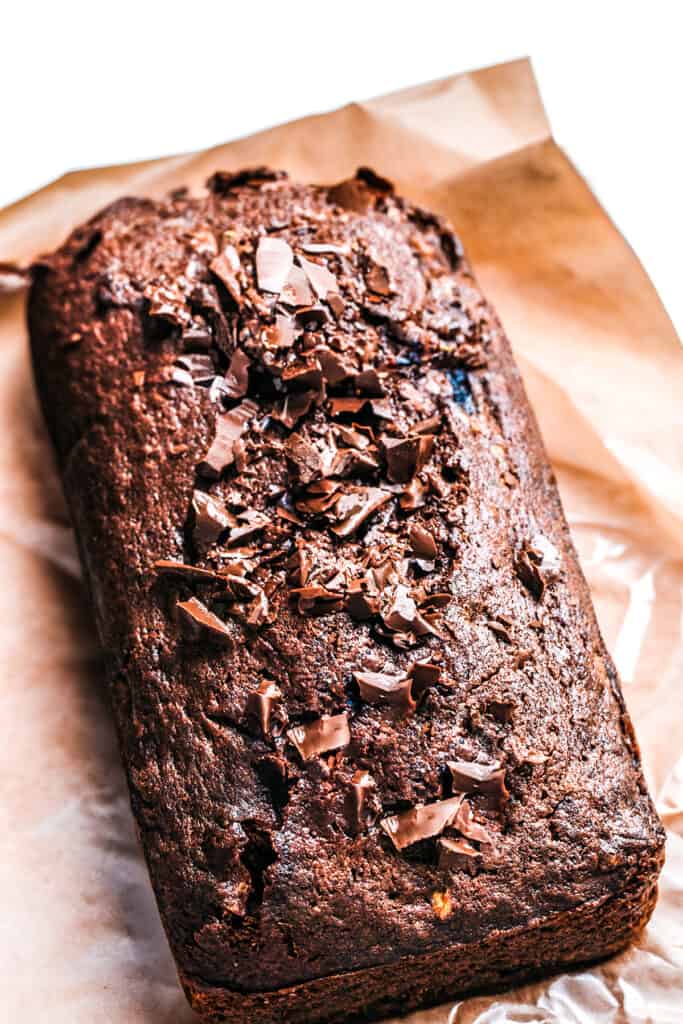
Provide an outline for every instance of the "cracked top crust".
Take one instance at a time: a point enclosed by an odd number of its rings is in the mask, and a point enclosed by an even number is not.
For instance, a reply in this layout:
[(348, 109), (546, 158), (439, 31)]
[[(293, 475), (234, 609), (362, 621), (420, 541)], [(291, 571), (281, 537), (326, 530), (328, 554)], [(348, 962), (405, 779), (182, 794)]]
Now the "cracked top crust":
[(619, 892), (636, 871), (657, 870), (664, 838), (642, 779), (637, 746), (568, 533), (553, 478), (506, 339), (447, 225), (394, 195), (389, 183), (367, 170), (333, 188), (292, 184), (283, 174), (258, 169), (214, 176), (201, 199), (179, 192), (163, 202), (124, 198), (99, 214), (35, 269), (29, 312), (36, 375), (63, 476), (107, 662), (113, 701), (135, 812), (162, 915), (177, 960), (184, 974), (245, 991), (270, 989), (486, 937)]

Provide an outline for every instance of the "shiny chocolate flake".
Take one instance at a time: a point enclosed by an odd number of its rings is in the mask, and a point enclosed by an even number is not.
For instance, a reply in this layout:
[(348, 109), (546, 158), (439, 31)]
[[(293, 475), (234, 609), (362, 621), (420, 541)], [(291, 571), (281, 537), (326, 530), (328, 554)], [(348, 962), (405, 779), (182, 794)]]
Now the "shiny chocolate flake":
[(314, 444), (306, 437), (297, 433), (291, 433), (285, 442), (284, 453), (289, 465), (292, 477), (297, 483), (304, 486), (308, 485), (322, 477), (324, 469), (322, 454)]
[(263, 333), (263, 339), (267, 348), (273, 349), (290, 348), (294, 343), (296, 336), (296, 331), (295, 322), (292, 317), (279, 314), (276, 315), (274, 324), (267, 327)]
[(463, 801), (462, 794), (454, 797), (425, 805), (418, 805), (408, 811), (382, 819), (379, 824), (391, 840), (396, 849), (401, 850), (419, 841), (439, 835), (448, 827), (452, 826)]
[(241, 349), (237, 348), (232, 354), (228, 370), (225, 375), (225, 381), (224, 392), (226, 396), (231, 399), (243, 398), (247, 393), (249, 382), (249, 369), (251, 362), (247, 356)]
[(386, 392), (379, 373), (373, 368), (369, 368), (355, 374), (354, 379), (354, 384), (357, 391), (361, 394), (377, 398), (384, 396)]
[(296, 748), (303, 760), (308, 760), (322, 753), (346, 747), (350, 743), (351, 737), (347, 712), (332, 716), (323, 716), (315, 721), (295, 726), (287, 731), (287, 736)]
[(547, 581), (555, 578), (559, 573), (561, 566), (561, 555), (557, 548), (543, 535), (538, 533), (529, 541), (522, 545), (516, 556), (514, 563), (518, 576), (537, 601), (542, 599)]
[(346, 610), (353, 618), (359, 621), (365, 621), (371, 618), (379, 612), (379, 597), (377, 593), (371, 591), (369, 577), (364, 577), (349, 581), (346, 594)]
[(239, 256), (233, 245), (226, 245), (221, 253), (214, 258), (209, 265), (211, 271), (222, 283), (237, 306), (241, 306), (241, 290), (238, 277), (241, 269)]
[(434, 441), (434, 435), (419, 435), (403, 438), (394, 438), (384, 434), (382, 438), (387, 464), (387, 477), (393, 483), (407, 483), (418, 473), (422, 470), (430, 457)]
[(248, 399), (230, 411), (220, 414), (216, 417), (215, 436), (204, 458), (197, 468), (202, 475), (211, 478), (217, 478), (223, 470), (233, 463), (235, 457), (234, 444), (248, 428), (250, 422), (258, 412), (258, 404)]
[(264, 737), (269, 737), (271, 730), (271, 716), (274, 705), (282, 699), (282, 693), (274, 682), (263, 679), (257, 689), (250, 694), (247, 701), (247, 713), (255, 718), (258, 722)]
[(277, 294), (281, 293), (293, 268), (293, 253), (288, 243), (280, 238), (268, 236), (261, 236), (256, 252), (256, 269), (258, 286), (261, 290)]
[(256, 533), (270, 525), (271, 519), (264, 513), (253, 509), (240, 513), (237, 517), (237, 523), (231, 530), (227, 542), (231, 547), (237, 544), (241, 544)]
[(438, 555), (438, 550), (435, 539), (431, 533), (423, 527), (416, 523), (411, 525), (409, 532), (409, 539), (412, 552), (418, 557), (423, 559), (432, 560), (436, 559)]
[(319, 361), (324, 379), (330, 386), (335, 387), (344, 381), (349, 379), (355, 372), (354, 367), (344, 359), (343, 355), (325, 346), (321, 346), (315, 350), (315, 355)]
[(443, 870), (470, 870), (476, 861), (481, 855), (479, 851), (464, 839), (456, 839), (443, 837), (438, 840), (438, 867)]
[(309, 285), (308, 278), (300, 267), (296, 266), (292, 266), (280, 292), (280, 298), (281, 302), (288, 306), (296, 308), (307, 307), (313, 303), (314, 298), (314, 294)]
[(470, 803), (461, 797), (462, 801), (453, 822), (453, 826), (464, 836), (472, 841), (488, 845), (493, 845), (493, 837), (485, 828), (474, 820)]
[(331, 527), (332, 531), (339, 537), (344, 538), (350, 536), (374, 513), (391, 499), (392, 494), (380, 488), (372, 487), (358, 488), (349, 493), (345, 493), (337, 503), (336, 510), (342, 521)]
[(222, 582), (222, 577), (217, 573), (211, 570), (207, 570), (188, 564), (179, 561), (168, 559), (159, 559), (154, 562), (152, 567), (158, 575), (169, 575), (178, 577), (186, 580), (189, 582), (202, 582), (209, 583)]
[(361, 699), (370, 704), (385, 704), (407, 711), (413, 711), (416, 706), (411, 690), (413, 679), (406, 675), (392, 675), (388, 673), (364, 671), (365, 672), (354, 672), (353, 676), (359, 687)]
[(203, 551), (212, 546), (224, 531), (236, 524), (235, 517), (231, 515), (223, 504), (217, 499), (202, 491), (194, 490), (192, 500), (192, 509), (194, 517), (193, 539), (198, 550)]
[(370, 773), (364, 770), (357, 770), (352, 777), (346, 801), (346, 813), (349, 826), (352, 831), (357, 834), (366, 830), (372, 815), (371, 810), (368, 806), (368, 799), (370, 794), (375, 787), (375, 783)]
[(280, 421), (286, 428), (291, 429), (309, 412), (317, 397), (317, 392), (310, 390), (309, 391), (295, 392), (287, 395), (283, 403), (272, 411), (273, 418)]
[(399, 504), (402, 510), (409, 512), (414, 511), (425, 506), (428, 491), (428, 487), (418, 478), (414, 477), (407, 485), (399, 496)]
[(318, 299), (324, 301), (327, 297), (328, 293), (338, 291), (337, 281), (334, 275), (323, 265), (309, 260), (299, 254), (297, 258), (301, 267)]
[(193, 381), (198, 384), (209, 384), (216, 374), (213, 359), (209, 353), (187, 353), (180, 356), (176, 359), (176, 364), (190, 374)]
[(329, 399), (330, 411), (333, 416), (344, 414), (358, 414), (368, 403), (368, 398), (342, 397)]
[(366, 284), (369, 290), (376, 294), (384, 297), (388, 297), (394, 293), (387, 268), (377, 263), (373, 263), (370, 267), (366, 275)]
[(417, 637), (429, 634), (439, 635), (437, 630), (427, 617), (418, 610), (417, 605), (408, 588), (405, 584), (399, 583), (394, 586), (386, 589), (382, 596), (382, 606), (380, 614), (384, 624), (389, 630), (398, 634), (413, 634)]
[(206, 187), (216, 195), (224, 195), (235, 189), (243, 186), (260, 187), (266, 182), (286, 179), (287, 175), (285, 171), (275, 170), (263, 166), (243, 169), (237, 172), (217, 171), (207, 180)]
[(191, 320), (191, 316), (187, 308), (185, 294), (179, 286), (174, 283), (166, 282), (162, 283), (149, 283), (144, 290), (144, 296), (148, 304), (148, 317), (163, 320), (174, 326), (187, 326)]
[(496, 761), (486, 764), (458, 760), (447, 762), (447, 767), (450, 777), (453, 790), (455, 791), (482, 797), (484, 806), (493, 809), (502, 809), (509, 799), (509, 793), (505, 784), (505, 770), (500, 766), (500, 762)]
[(232, 646), (232, 633), (227, 625), (196, 598), (193, 597), (186, 601), (177, 603), (176, 607), (182, 620), (195, 638), (199, 638), (202, 634), (206, 634), (217, 642)]
[(439, 682), (441, 674), (441, 667), (428, 661), (416, 661), (412, 665), (408, 673), (413, 681), (413, 692), (418, 696), (422, 694), (428, 688), (435, 685)]

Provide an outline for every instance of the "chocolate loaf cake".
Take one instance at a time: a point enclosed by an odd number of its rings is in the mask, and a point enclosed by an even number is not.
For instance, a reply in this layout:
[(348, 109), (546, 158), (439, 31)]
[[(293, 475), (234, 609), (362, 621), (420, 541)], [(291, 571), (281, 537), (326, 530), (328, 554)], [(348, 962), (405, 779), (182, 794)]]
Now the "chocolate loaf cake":
[(503, 986), (615, 952), (637, 935), (653, 909), (665, 838), (643, 781), (637, 744), (564, 519), (556, 486), (504, 332), (478, 289), (456, 236), (444, 222), (395, 195), (390, 184), (367, 169), (333, 187), (297, 185), (280, 173), (260, 169), (214, 174), (201, 198), (179, 190), (163, 202), (123, 198), (88, 222), (35, 267), (28, 312), (36, 380), (62, 475), (108, 669), (108, 681), (137, 825), (165, 927), (189, 1001), (207, 1019), (251, 1022), (336, 1022), (400, 1012), (469, 991)]

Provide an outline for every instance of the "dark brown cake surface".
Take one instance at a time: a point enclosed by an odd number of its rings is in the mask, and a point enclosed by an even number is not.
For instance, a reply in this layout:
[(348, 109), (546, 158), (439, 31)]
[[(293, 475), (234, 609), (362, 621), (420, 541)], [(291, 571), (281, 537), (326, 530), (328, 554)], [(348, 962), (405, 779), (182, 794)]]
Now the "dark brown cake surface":
[[(58, 457), (108, 665), (112, 697), (136, 818), (165, 926), (185, 985), (205, 1013), (236, 1012), (224, 993), (286, 992), (276, 1007), (243, 1001), (247, 1020), (337, 1020), (362, 1007), (372, 1014), (558, 964), (600, 956), (627, 942), (650, 915), (664, 837), (645, 787), (633, 733), (566, 526), (552, 474), (504, 334), (473, 280), (457, 239), (444, 223), (400, 199), (371, 171), (332, 188), (294, 185), (282, 175), (261, 171), (215, 175), (201, 198), (178, 194), (165, 202), (123, 199), (91, 220), (37, 268), (29, 312), (37, 382)], [(380, 982), (372, 969), (457, 948), (463, 970), (452, 982)], [(291, 993), (311, 981), (301, 1009)], [(507, 943), (515, 963), (495, 965)]]

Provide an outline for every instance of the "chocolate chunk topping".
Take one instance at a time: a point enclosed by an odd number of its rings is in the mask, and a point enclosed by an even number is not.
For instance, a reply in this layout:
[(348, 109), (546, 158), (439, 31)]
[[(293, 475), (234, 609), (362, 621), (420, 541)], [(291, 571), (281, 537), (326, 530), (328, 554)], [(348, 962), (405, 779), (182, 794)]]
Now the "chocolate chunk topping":
[(316, 295), (319, 299), (324, 301), (329, 293), (338, 291), (337, 281), (333, 274), (324, 266), (309, 260), (298, 254), (299, 263)]
[(366, 275), (366, 283), (368, 288), (375, 293), (382, 296), (390, 296), (393, 292), (388, 271), (384, 266), (373, 263), (368, 271)]
[(353, 675), (359, 687), (361, 698), (369, 704), (386, 704), (408, 711), (414, 710), (416, 705), (411, 692), (413, 679), (405, 675), (400, 676), (379, 672), (354, 672)]
[(346, 802), (347, 821), (352, 832), (359, 833), (367, 828), (370, 815), (368, 805), (368, 795), (375, 785), (371, 775), (367, 771), (357, 770), (352, 777), (349, 791)]
[(424, 467), (430, 456), (434, 440), (434, 435), (420, 435), (404, 438), (394, 438), (384, 435), (382, 439), (384, 446), (387, 463), (387, 474), (390, 481), (396, 483), (406, 483)]
[(343, 510), (343, 518), (339, 524), (332, 526), (332, 531), (339, 537), (347, 537), (354, 533), (364, 521), (392, 497), (391, 493), (375, 487), (359, 488), (347, 494), (343, 495), (343, 499), (350, 499), (342, 503), (341, 498), (337, 505), (337, 511)]
[(263, 679), (257, 689), (249, 695), (247, 703), (247, 712), (256, 718), (259, 723), (263, 736), (268, 738), (271, 727), (271, 714), (273, 707), (283, 697), (275, 682)]
[(239, 256), (235, 248), (231, 245), (227, 245), (219, 255), (214, 258), (210, 264), (210, 269), (223, 284), (237, 306), (241, 306), (241, 291), (238, 279), (238, 275), (241, 268)]
[(225, 393), (227, 397), (234, 399), (243, 397), (247, 394), (249, 382), (249, 368), (251, 364), (250, 360), (242, 350), (238, 348), (232, 355), (228, 371), (225, 376)]
[(223, 532), (235, 523), (235, 519), (230, 514), (222, 503), (204, 492), (195, 490), (192, 499), (192, 508), (194, 515), (194, 529), (193, 534), (195, 545), (202, 552), (215, 543)]
[(419, 695), (427, 689), (439, 682), (441, 671), (439, 666), (426, 661), (422, 662), (418, 661), (413, 663), (408, 673), (413, 680), (414, 686), (414, 694)]
[(474, 860), (481, 857), (480, 852), (464, 839), (443, 838), (438, 839), (438, 865), (440, 869), (445, 870), (462, 869), (469, 870)]
[(396, 849), (401, 850), (419, 841), (441, 834), (445, 829), (453, 824), (463, 801), (463, 797), (459, 795), (454, 797), (425, 805), (419, 805), (405, 812), (382, 819), (379, 824), (391, 840)]
[(409, 538), (412, 550), (414, 554), (421, 558), (431, 560), (436, 559), (438, 552), (436, 543), (431, 533), (417, 524), (412, 524), (409, 531)]
[(334, 716), (324, 716), (312, 722), (298, 725), (287, 731), (287, 736), (297, 749), (303, 760), (308, 760), (324, 752), (345, 747), (350, 743), (351, 738), (347, 713), (343, 712)]
[(165, 559), (161, 559), (153, 562), (153, 568), (159, 575), (171, 575), (180, 577), (192, 582), (212, 582), (221, 581), (220, 575), (210, 570), (206, 570), (198, 567), (177, 561)]
[(256, 252), (256, 267), (258, 286), (261, 290), (279, 294), (281, 293), (293, 268), (293, 253), (290, 246), (284, 239), (267, 236), (261, 236)]
[(244, 169), (234, 173), (222, 171), (218, 171), (207, 180), (206, 187), (213, 193), (219, 195), (225, 194), (243, 185), (259, 186), (266, 182), (284, 179), (288, 178), (286, 172), (273, 170), (264, 166)]
[(235, 456), (235, 443), (247, 429), (249, 423), (254, 417), (258, 411), (258, 404), (248, 399), (229, 411), (218, 415), (216, 419), (215, 435), (210, 447), (198, 468), (203, 475), (212, 478), (217, 478), (225, 468), (233, 463)]
[(308, 279), (301, 268), (297, 266), (292, 266), (288, 274), (280, 295), (281, 302), (289, 306), (298, 308), (310, 306), (313, 302), (314, 296), (309, 284)]
[(264, 334), (265, 340), (267, 347), (275, 349), (282, 348), (290, 348), (294, 343), (296, 335), (295, 322), (291, 317), (280, 314), (275, 317), (275, 323), (265, 329)]
[(467, 838), (477, 842), (489, 845), (493, 845), (493, 838), (488, 831), (474, 820), (471, 807), (468, 801), (463, 799), (454, 820), (453, 825), (461, 834)]
[(205, 605), (194, 597), (184, 602), (178, 602), (176, 606), (182, 619), (189, 628), (194, 637), (199, 637), (204, 631), (212, 638), (222, 643), (232, 644), (232, 635), (228, 626), (212, 612), (207, 609)]
[(509, 793), (505, 784), (505, 771), (498, 762), (483, 764), (476, 762), (459, 761), (447, 761), (447, 766), (450, 776), (453, 789), (455, 791), (481, 796), (485, 798), (484, 805), (493, 809), (501, 809), (509, 799)]
[(561, 555), (555, 546), (545, 537), (539, 533), (534, 536), (531, 541), (525, 543), (518, 552), (515, 559), (515, 568), (521, 580), (537, 601), (542, 599), (547, 581), (556, 577), (561, 569)]

